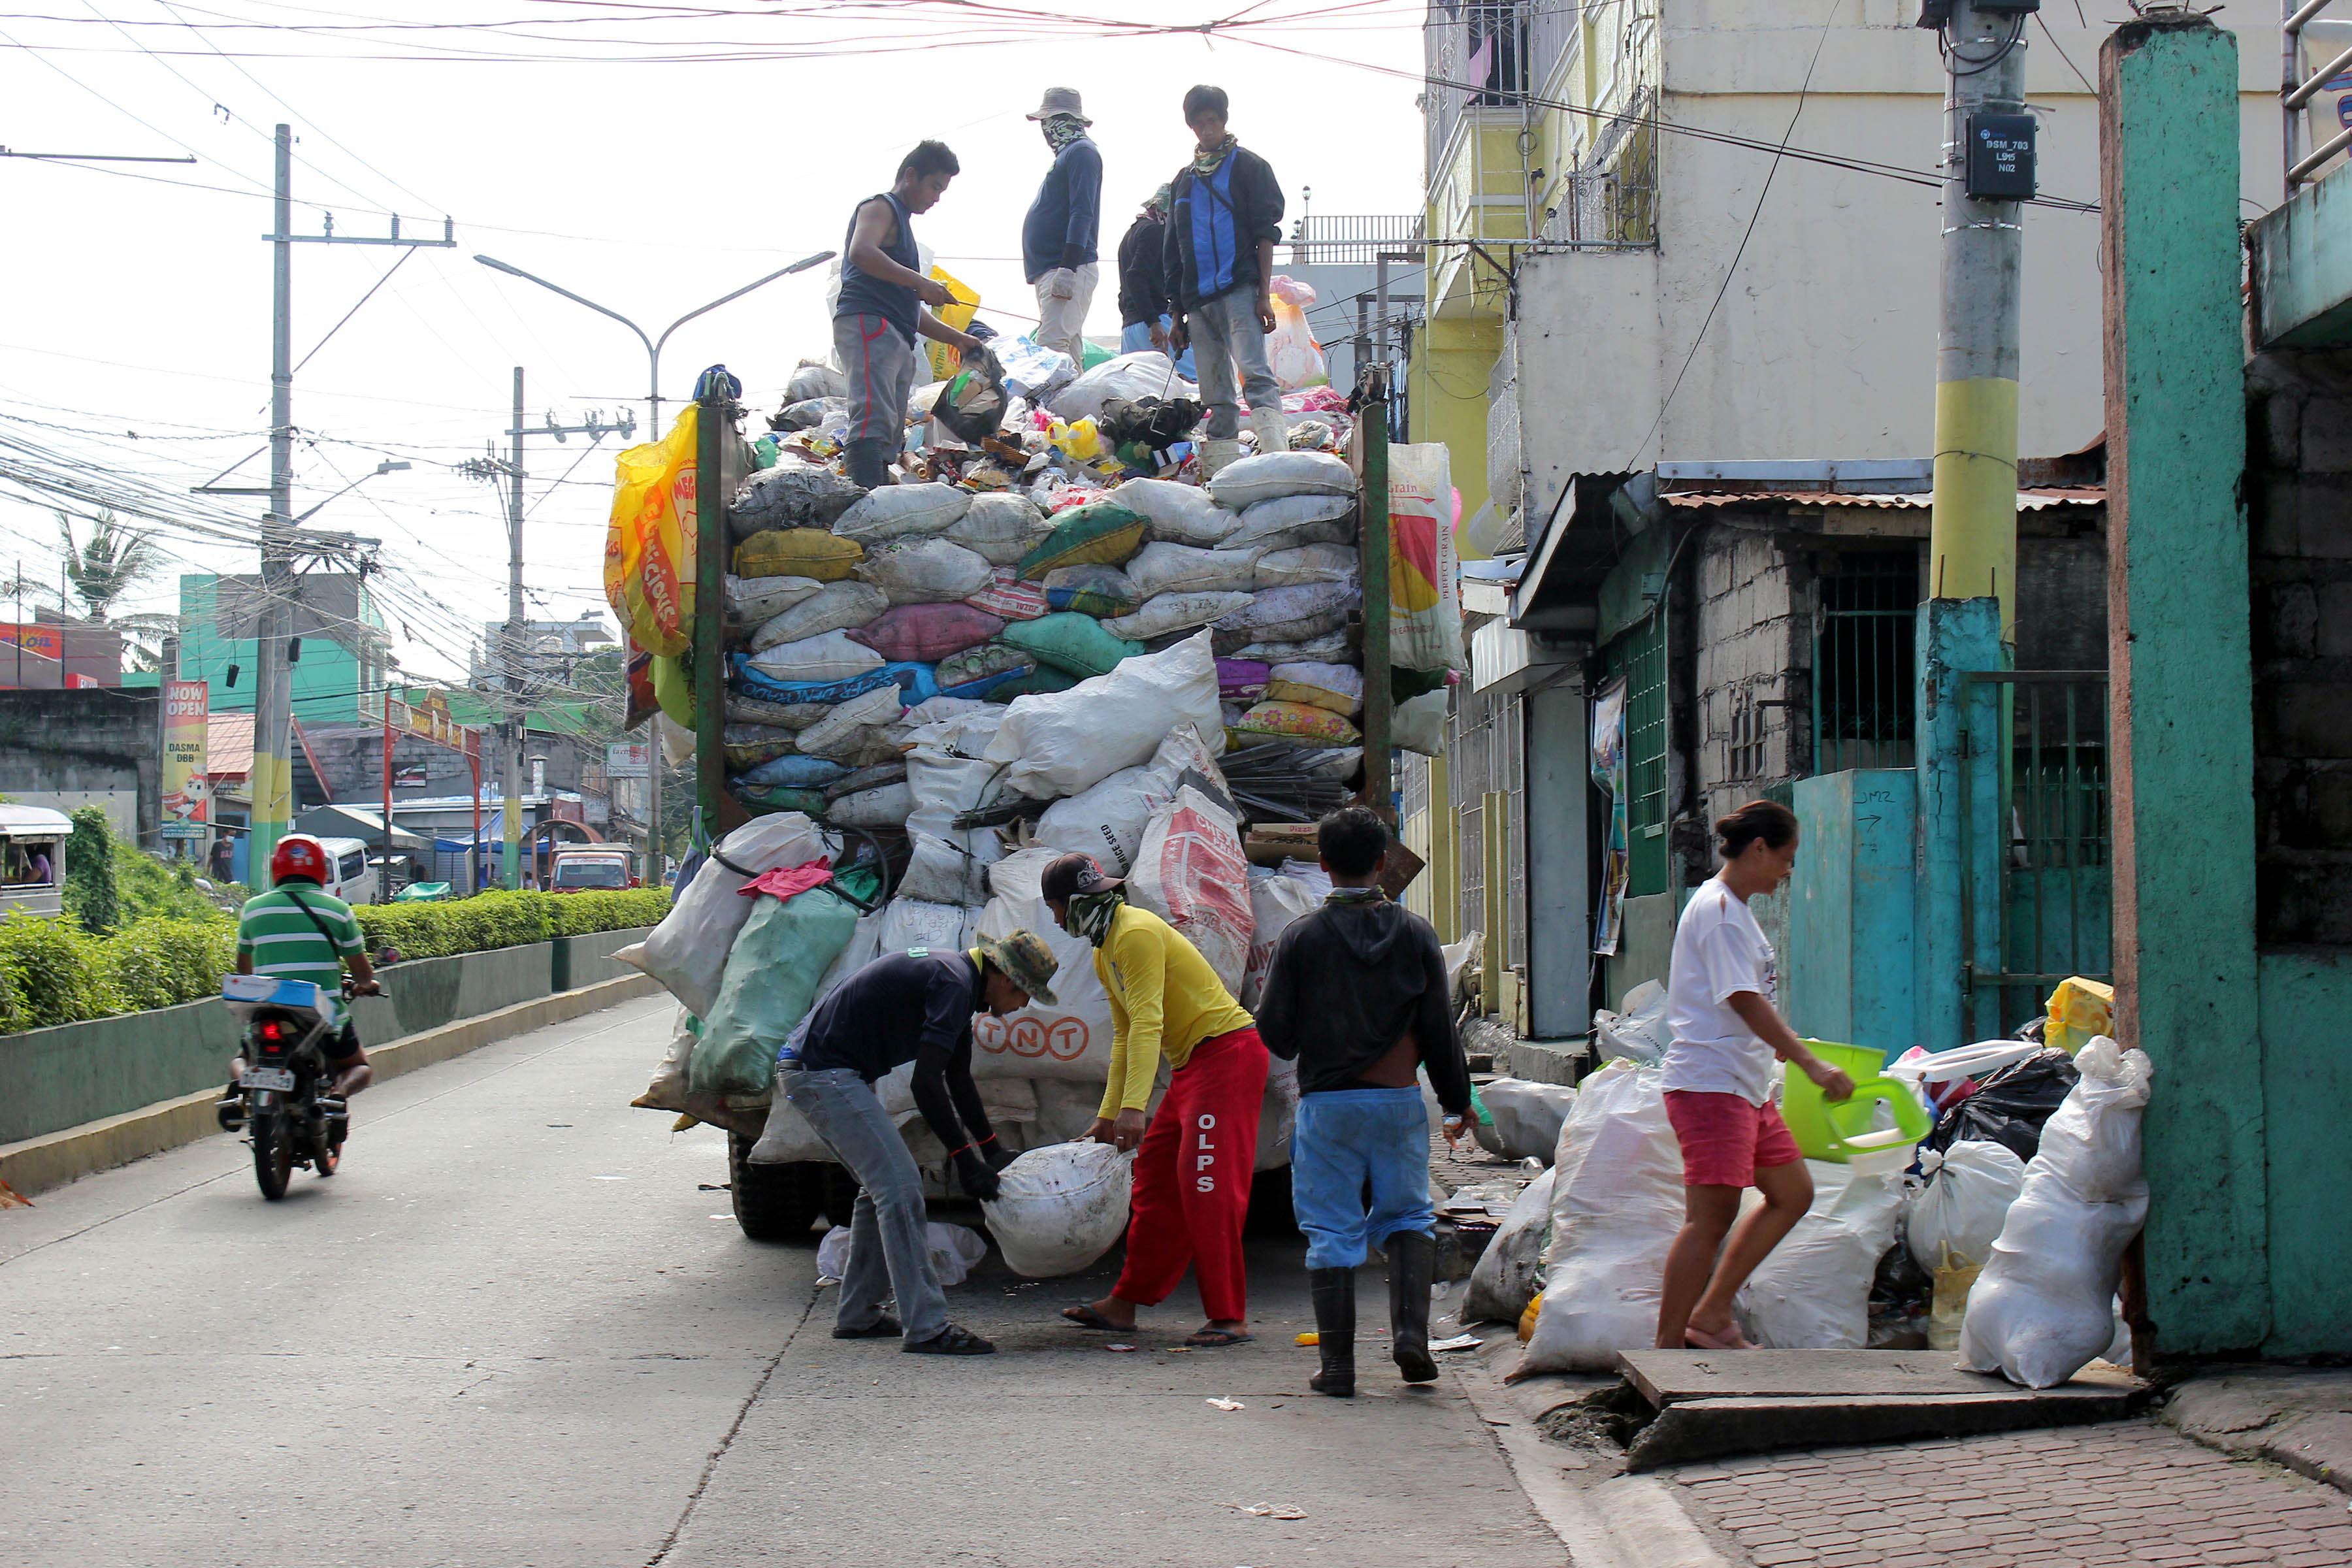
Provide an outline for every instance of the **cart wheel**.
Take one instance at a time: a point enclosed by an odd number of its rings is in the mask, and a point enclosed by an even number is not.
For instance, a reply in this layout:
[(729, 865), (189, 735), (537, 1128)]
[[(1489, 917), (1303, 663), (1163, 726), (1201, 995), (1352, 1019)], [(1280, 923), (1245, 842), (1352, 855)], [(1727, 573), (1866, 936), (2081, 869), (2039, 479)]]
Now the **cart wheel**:
[(746, 1238), (763, 1241), (785, 1241), (804, 1238), (824, 1206), (824, 1173), (839, 1168), (817, 1162), (764, 1164), (751, 1164), (748, 1156), (756, 1140), (741, 1132), (729, 1132), (730, 1194), (734, 1215)]

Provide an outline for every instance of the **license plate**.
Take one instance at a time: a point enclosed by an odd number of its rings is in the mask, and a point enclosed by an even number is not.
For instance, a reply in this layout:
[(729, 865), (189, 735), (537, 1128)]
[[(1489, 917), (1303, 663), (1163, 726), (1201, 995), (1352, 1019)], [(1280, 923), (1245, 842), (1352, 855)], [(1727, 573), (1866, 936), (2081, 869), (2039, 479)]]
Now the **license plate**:
[(243, 1088), (291, 1091), (295, 1086), (295, 1076), (290, 1070), (263, 1068), (245, 1069), (239, 1082)]

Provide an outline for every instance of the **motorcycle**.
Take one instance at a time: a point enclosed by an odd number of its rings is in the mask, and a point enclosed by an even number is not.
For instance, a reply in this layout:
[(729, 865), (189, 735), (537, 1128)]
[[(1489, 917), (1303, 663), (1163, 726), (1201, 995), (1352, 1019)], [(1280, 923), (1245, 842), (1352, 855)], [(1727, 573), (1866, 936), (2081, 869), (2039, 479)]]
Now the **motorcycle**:
[(223, 982), (222, 997), (242, 1026), (242, 1068), (233, 1092), (217, 1103), (218, 1121), (226, 1131), (247, 1130), (257, 1182), (264, 1197), (274, 1202), (284, 1197), (294, 1168), (304, 1165), (323, 1177), (334, 1174), (349, 1126), (346, 1102), (325, 1092), (331, 1086), (323, 1047), (332, 1027), (321, 989), (313, 984), (257, 975), (229, 975)]

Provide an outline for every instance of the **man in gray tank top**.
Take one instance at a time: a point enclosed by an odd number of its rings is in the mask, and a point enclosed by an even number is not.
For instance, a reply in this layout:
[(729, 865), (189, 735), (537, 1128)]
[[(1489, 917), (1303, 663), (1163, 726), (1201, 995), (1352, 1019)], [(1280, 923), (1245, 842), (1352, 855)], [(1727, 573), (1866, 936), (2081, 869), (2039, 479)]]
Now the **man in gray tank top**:
[(909, 219), (935, 205), (961, 167), (951, 150), (938, 141), (923, 141), (901, 162), (891, 191), (868, 198), (855, 209), (845, 243), (842, 284), (835, 312), (835, 347), (847, 380), (850, 421), (846, 447), (850, 479), (868, 489), (888, 481), (888, 465), (903, 449), (906, 405), (916, 381), (918, 335), (948, 344), (967, 354), (981, 351), (982, 340), (945, 325), (922, 308), (945, 306), (951, 299), (946, 286), (922, 273)]

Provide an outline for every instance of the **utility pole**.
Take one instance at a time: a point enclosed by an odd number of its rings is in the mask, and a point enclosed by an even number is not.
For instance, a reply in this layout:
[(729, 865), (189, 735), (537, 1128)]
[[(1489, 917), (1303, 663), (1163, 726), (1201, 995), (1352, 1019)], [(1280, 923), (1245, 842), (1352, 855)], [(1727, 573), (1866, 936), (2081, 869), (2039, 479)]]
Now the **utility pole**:
[[(275, 128), (274, 232), (262, 237), (273, 245), (273, 314), (270, 473), (268, 510), (261, 528), (261, 579), (256, 624), (256, 725), (247, 883), (266, 888), (268, 859), (291, 824), (290, 675), (286, 655), (293, 620), (292, 601), (297, 560), (303, 555), (344, 556), (361, 542), (347, 536), (310, 534), (299, 530), (292, 508), (292, 420), (291, 257), (294, 244), (455, 247), (453, 226), (447, 218), (441, 239), (403, 238), (396, 216), (389, 237), (334, 235), (330, 216), (320, 235), (299, 237), (291, 232), (291, 129), (282, 122)], [(205, 486), (197, 494), (254, 494), (253, 489)]]
[(510, 443), (508, 457), (501, 461), (493, 447), (488, 456), (459, 465), (467, 475), (505, 484), (509, 542), (508, 612), (499, 662), (504, 695), (504, 717), (499, 731), (503, 832), (502, 880), (509, 889), (520, 887), (521, 812), (520, 765), (529, 702), (524, 678), (523, 542), (525, 458), (524, 440), (527, 436), (551, 436), (561, 443), (572, 433), (586, 433), (594, 443), (609, 431), (629, 440), (635, 430), (635, 415), (625, 411), (618, 425), (606, 426), (598, 411), (592, 411), (583, 426), (560, 426), (551, 412), (540, 428), (525, 427), (525, 368), (517, 365), (512, 372), (512, 419), (507, 434)]
[(1928, 592), (1935, 598), (1999, 597), (2002, 639), (2014, 644), (2021, 239), (2021, 202), (2033, 195), (2035, 122), (2024, 105), (2026, 0), (1949, 0), (1942, 28), (1948, 84), (1945, 116), (1939, 322)]

